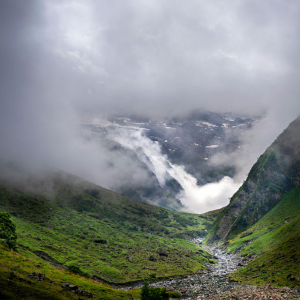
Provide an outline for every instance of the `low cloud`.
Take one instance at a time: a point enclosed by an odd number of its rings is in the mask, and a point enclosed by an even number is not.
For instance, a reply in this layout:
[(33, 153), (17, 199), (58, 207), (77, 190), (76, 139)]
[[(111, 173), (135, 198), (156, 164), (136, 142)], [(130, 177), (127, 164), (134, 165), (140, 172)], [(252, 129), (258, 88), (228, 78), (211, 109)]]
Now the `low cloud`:
[(289, 114), (284, 114), (284, 107), (283, 109), (283, 113), (275, 112), (267, 114), (261, 119), (254, 122), (252, 128), (243, 132), (243, 134), (239, 136), (240, 144), (240, 148), (230, 153), (219, 153), (211, 157), (210, 162), (213, 166), (234, 166), (236, 171), (235, 180), (237, 181), (241, 181), (245, 179), (251, 168), (256, 161), (275, 140), (289, 124), (292, 121), (298, 116), (298, 111), (291, 112), (290, 110)]
[(201, 109), (219, 112), (228, 111), (250, 114), (265, 114), (265, 118), (243, 137), (242, 151), (213, 159), (216, 164), (222, 164), (227, 160), (236, 165), (241, 178), (245, 175), (254, 161), (276, 137), (300, 112), (299, 68), (300, 56), (299, 34), (300, 24), (299, 14), (300, 4), (296, 1), (208, 1), (143, 1), (132, 0), (123, 2), (86, 0), (38, 1), (3, 0), (0, 4), (1, 67), (0, 74), (1, 105), (0, 116), (0, 161), (5, 162), (13, 161), (25, 165), (30, 169), (39, 170), (50, 166), (60, 168), (107, 187), (119, 186), (129, 181), (145, 182), (148, 175), (134, 158), (111, 149), (108, 145), (80, 136), (81, 115), (83, 111), (94, 112), (103, 116), (137, 114), (152, 117), (168, 117), (185, 114), (196, 109)]
[(143, 161), (156, 176), (161, 186), (164, 187), (166, 182), (169, 178), (173, 178), (178, 181), (182, 188), (181, 192), (176, 196), (182, 203), (185, 207), (186, 211), (194, 213), (202, 213), (223, 207), (229, 203), (229, 199), (237, 190), (240, 186), (242, 182), (236, 182), (232, 179), (226, 176), (218, 182), (214, 183), (210, 183), (202, 186), (197, 185), (197, 179), (185, 171), (184, 166), (172, 164), (169, 162), (167, 156), (162, 154), (160, 146), (145, 136), (141, 130), (133, 130), (124, 129), (115, 131), (109, 136), (112, 138), (123, 146), (132, 150), (136, 153), (140, 160)]
[(172, 165), (173, 168), (170, 172), (172, 176), (174, 176), (182, 186), (184, 190), (177, 196), (186, 207), (188, 212), (197, 213), (204, 213), (208, 211), (214, 210), (226, 206), (229, 202), (229, 200), (238, 189), (241, 185), (241, 182), (236, 182), (231, 178), (227, 176), (223, 177), (219, 182), (211, 183), (206, 184), (202, 186), (197, 186), (197, 179), (191, 175), (184, 171), (184, 167), (180, 166)]

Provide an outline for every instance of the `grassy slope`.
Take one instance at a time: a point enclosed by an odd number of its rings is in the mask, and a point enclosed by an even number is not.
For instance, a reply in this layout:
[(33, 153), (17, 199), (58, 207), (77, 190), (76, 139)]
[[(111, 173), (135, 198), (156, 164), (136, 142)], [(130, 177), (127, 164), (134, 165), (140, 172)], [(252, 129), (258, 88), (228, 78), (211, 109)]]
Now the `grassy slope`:
[[(213, 222), (214, 217), (209, 215), (200, 216), (191, 214), (174, 212), (161, 208), (134, 201), (121, 195), (83, 181), (76, 177), (60, 173), (51, 178), (51, 197), (44, 197), (15, 187), (2, 184), (0, 192), (0, 209), (13, 213), (13, 221), (17, 224), (19, 252), (34, 259), (36, 251), (44, 251), (53, 261), (64, 265), (77, 264), (83, 271), (111, 282), (125, 282), (142, 279), (154, 273), (159, 277), (189, 274), (205, 267), (211, 256), (191, 242), (179, 238), (196, 236), (204, 233), (207, 226)], [(35, 191), (44, 190), (49, 183), (49, 179), (44, 178), (39, 183), (35, 182)], [(155, 252), (159, 248), (164, 248), (169, 253), (168, 257), (161, 257)], [(98, 239), (105, 239), (108, 244), (100, 244), (93, 242)], [(158, 260), (153, 262), (148, 259), (151, 254)], [(133, 262), (129, 261), (128, 257), (132, 258)]]
[[(63, 290), (62, 285), (67, 282), (76, 285), (81, 289), (91, 292), (98, 299), (139, 299), (139, 296), (134, 291), (130, 292), (120, 291), (86, 278), (75, 275), (63, 270), (58, 269), (40, 259), (32, 259), (18, 253), (11, 251), (0, 245), (0, 284), (1, 288), (0, 295), (0, 299), (19, 299), (38, 300), (42, 299), (46, 300), (67, 299), (78, 299), (78, 296), (69, 291)], [(46, 275), (47, 280), (39, 281), (34, 278), (29, 278), (28, 275), (33, 272), (38, 272)]]
[[(250, 263), (247, 267), (240, 270), (234, 275), (234, 278), (243, 281), (247, 281), (254, 284), (264, 284), (269, 283), (279, 286), (285, 285), (292, 286), (296, 286), (300, 284), (300, 261), (299, 257), (300, 227), (300, 190), (295, 188), (283, 195), (282, 200), (258, 222), (248, 230), (241, 234), (231, 241), (228, 250), (233, 252), (243, 247), (240, 253), (244, 256), (251, 255), (261, 255)], [(287, 276), (290, 275), (295, 276), (295, 280), (291, 281)], [(244, 243), (250, 243), (244, 247)]]

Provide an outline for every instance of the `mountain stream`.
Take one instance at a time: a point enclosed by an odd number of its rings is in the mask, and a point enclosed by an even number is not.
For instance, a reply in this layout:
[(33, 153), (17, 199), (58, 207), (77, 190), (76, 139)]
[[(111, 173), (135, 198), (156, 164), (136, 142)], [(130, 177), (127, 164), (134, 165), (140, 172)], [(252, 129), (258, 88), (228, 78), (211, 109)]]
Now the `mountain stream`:
[[(299, 299), (300, 290), (285, 287), (280, 289), (269, 286), (262, 287), (258, 286), (253, 286), (242, 284), (233, 280), (229, 277), (227, 275), (246, 265), (249, 262), (238, 254), (229, 254), (219, 247), (219, 245), (213, 246), (202, 245), (202, 248), (212, 254), (217, 262), (214, 264), (209, 265), (207, 270), (200, 270), (195, 274), (187, 277), (162, 280), (149, 284), (150, 286), (164, 288), (171, 291), (178, 291), (181, 295), (180, 299), (184, 300), (199, 299), (197, 300), (208, 299)], [(135, 288), (141, 288), (143, 284), (140, 282), (138, 283), (130, 284), (121, 288), (123, 290), (129, 290)], [(201, 244), (201, 238), (192, 240), (197, 244)]]
[[(183, 278), (177, 278), (157, 281), (150, 284), (150, 286), (163, 288), (167, 288), (169, 290), (179, 291), (182, 295), (181, 299), (193, 299), (197, 296), (204, 299), (211, 295), (215, 295), (230, 291), (240, 284), (232, 280), (228, 277), (226, 275), (233, 272), (242, 265), (242, 258), (238, 255), (232, 254), (228, 254), (217, 246), (213, 247), (209, 246), (202, 246), (202, 248), (211, 253), (214, 257), (217, 263), (209, 265), (207, 270), (199, 270), (196, 274)], [(133, 288), (138, 288), (142, 287), (143, 283), (136, 283), (122, 288), (124, 290), (129, 290)], [(200, 245), (201, 239), (195, 239), (192, 241)]]

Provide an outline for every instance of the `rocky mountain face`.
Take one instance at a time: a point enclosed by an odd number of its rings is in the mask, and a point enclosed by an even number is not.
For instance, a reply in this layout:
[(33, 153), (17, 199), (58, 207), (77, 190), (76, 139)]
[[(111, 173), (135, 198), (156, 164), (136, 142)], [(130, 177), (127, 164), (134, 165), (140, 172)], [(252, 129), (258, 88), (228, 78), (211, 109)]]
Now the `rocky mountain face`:
[(251, 170), (246, 180), (239, 190), (233, 196), (229, 204), (222, 212), (219, 216), (209, 234), (208, 241), (221, 240), (227, 240), (231, 239), (247, 229), (259, 220), (277, 204), (280, 202), (283, 194), (289, 191), (293, 188), (300, 188), (300, 116), (288, 126), (288, 127), (275, 141), (258, 160)]
[(196, 177), (200, 185), (219, 180), (225, 175), (232, 176), (235, 170), (216, 168), (216, 166), (210, 166), (210, 161), (211, 157), (218, 153), (226, 153), (234, 151), (241, 147), (241, 137), (245, 131), (251, 128), (253, 123), (258, 118), (254, 117), (239, 116), (229, 113), (223, 114), (208, 112), (195, 112), (187, 116), (168, 119), (158, 119), (154, 120), (133, 116), (129, 118), (120, 117), (110, 118), (112, 124), (109, 128), (106, 127), (108, 131), (115, 127), (142, 129), (144, 134), (150, 139), (161, 147), (162, 154), (167, 156), (170, 161), (174, 164), (183, 165), (189, 173)]
[[(111, 153), (121, 156), (130, 156), (148, 174), (149, 180), (144, 184), (137, 185), (132, 179), (131, 185), (125, 184), (113, 189), (139, 201), (157, 204), (170, 209), (179, 210), (183, 208), (180, 202), (176, 199), (182, 188), (178, 181), (169, 174), (167, 169), (171, 167), (169, 163), (182, 166), (188, 174), (192, 175), (200, 186), (221, 180), (225, 176), (233, 177), (235, 172), (234, 167), (220, 167), (210, 164), (211, 158), (217, 154), (235, 151), (242, 147), (241, 137), (245, 131), (250, 129), (257, 118), (233, 115), (229, 113), (225, 114), (206, 112), (195, 112), (187, 116), (167, 119), (151, 119), (138, 116), (123, 117), (123, 116), (112, 117), (104, 122), (93, 123), (85, 122), (82, 126), (83, 130), (91, 135), (93, 139), (99, 139)], [(156, 170), (163, 167), (156, 168), (152, 163), (157, 157), (165, 166), (164, 183), (159, 182)], [(157, 152), (147, 151), (145, 140), (157, 146)], [(137, 138), (136, 132), (141, 132), (141, 137)]]

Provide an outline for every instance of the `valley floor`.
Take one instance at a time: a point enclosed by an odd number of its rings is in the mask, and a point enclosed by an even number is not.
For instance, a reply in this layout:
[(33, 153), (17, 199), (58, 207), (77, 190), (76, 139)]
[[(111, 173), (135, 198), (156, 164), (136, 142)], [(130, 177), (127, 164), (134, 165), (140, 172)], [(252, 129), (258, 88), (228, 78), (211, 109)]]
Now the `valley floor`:
[[(247, 262), (239, 254), (226, 254), (222, 249), (215, 247), (203, 246), (203, 248), (215, 256), (217, 263), (209, 266), (209, 270), (202, 270), (197, 274), (184, 278), (161, 281), (150, 284), (150, 286), (163, 288), (167, 288), (168, 290), (181, 292), (181, 300), (202, 299), (300, 299), (300, 288), (292, 288), (286, 287), (276, 288), (269, 285), (265, 286), (253, 286), (240, 283), (230, 278), (230, 274), (239, 268), (243, 267)], [(125, 288), (123, 290), (130, 290), (134, 286)], [(141, 287), (141, 285), (139, 286), (135, 285), (134, 288)]]

